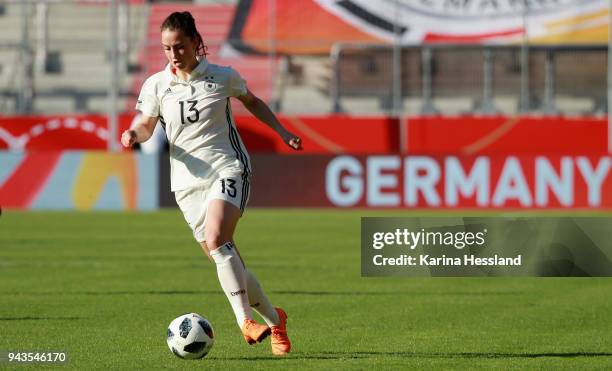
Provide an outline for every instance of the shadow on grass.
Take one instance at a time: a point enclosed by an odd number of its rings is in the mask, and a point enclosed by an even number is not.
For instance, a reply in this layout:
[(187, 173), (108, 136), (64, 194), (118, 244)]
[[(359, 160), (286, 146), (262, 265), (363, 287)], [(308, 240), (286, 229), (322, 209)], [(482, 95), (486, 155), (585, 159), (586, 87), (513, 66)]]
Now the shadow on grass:
[(76, 295), (93, 296), (110, 296), (133, 295), (183, 295), (218, 294), (223, 292), (219, 290), (209, 290), (207, 291), (201, 290), (135, 290), (133, 291), (75, 291), (53, 292), (2, 292), (3, 295), (20, 295), (43, 296), (65, 296), (67, 295), (72, 296)]
[(23, 317), (0, 317), (0, 321), (13, 321), (32, 320), (79, 320), (84, 318), (82, 317), (41, 317), (25, 316)]
[(333, 291), (270, 291), (274, 294), (289, 295), (322, 296), (391, 296), (400, 295), (423, 296), (490, 296), (523, 294), (523, 292), (513, 291), (498, 291), (476, 292), (461, 292), (457, 291), (441, 292), (409, 292), (411, 291), (403, 292), (374, 292), (352, 291), (337, 292)]
[[(290, 291), (282, 290), (270, 290), (270, 294), (302, 296), (392, 296), (399, 295), (422, 296), (495, 296), (517, 295), (522, 294), (524, 292), (512, 291), (497, 291), (475, 292), (456, 292), (452, 291), (444, 292), (378, 292), (356, 291), (317, 291), (295, 290)], [(17, 295), (47, 296), (68, 295), (80, 295), (103, 296), (126, 295), (190, 295), (213, 294), (219, 294), (222, 290), (135, 290), (133, 291), (83, 291), (61, 292), (3, 292), (0, 294)]]
[(387, 357), (402, 358), (447, 358), (486, 359), (523, 358), (527, 359), (538, 358), (578, 358), (601, 357), (612, 357), (612, 353), (602, 352), (566, 352), (522, 353), (497, 353), (493, 352), (487, 353), (482, 352), (434, 353), (402, 352), (322, 352), (324, 353), (302, 354), (292, 354), (282, 358), (272, 356), (266, 357), (254, 357), (216, 358), (220, 360), (260, 361), (270, 360), (271, 361), (281, 360), (300, 359), (305, 360), (309, 359), (318, 360), (332, 360), (355, 359), (361, 359)]

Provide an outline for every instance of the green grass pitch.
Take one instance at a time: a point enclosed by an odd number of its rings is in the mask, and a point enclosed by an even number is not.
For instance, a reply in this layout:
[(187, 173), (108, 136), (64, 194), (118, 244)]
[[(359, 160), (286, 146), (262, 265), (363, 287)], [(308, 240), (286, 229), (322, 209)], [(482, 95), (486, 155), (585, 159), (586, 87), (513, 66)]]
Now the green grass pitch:
[[(289, 333), (293, 341), (293, 351), (287, 358), (273, 358), (267, 341), (252, 347), (243, 342), (229, 305), (218, 284), (215, 269), (198, 248), (178, 210), (149, 213), (29, 213), (5, 212), (0, 218), (0, 350), (67, 351), (70, 359), (66, 365), (45, 367), (63, 369), (177, 369), (410, 369), (612, 369), (612, 279), (496, 278), (360, 278), (359, 216), (388, 215), (364, 210), (345, 211), (249, 209), (240, 223), (235, 239), (248, 266), (256, 274), (274, 304), (284, 307), (289, 315)], [(174, 317), (193, 310), (207, 317), (215, 327), (216, 341), (211, 353), (204, 360), (188, 361), (175, 358), (165, 344), (166, 327)], [(41, 364), (13, 366), (0, 363), (0, 368), (41, 369)]]

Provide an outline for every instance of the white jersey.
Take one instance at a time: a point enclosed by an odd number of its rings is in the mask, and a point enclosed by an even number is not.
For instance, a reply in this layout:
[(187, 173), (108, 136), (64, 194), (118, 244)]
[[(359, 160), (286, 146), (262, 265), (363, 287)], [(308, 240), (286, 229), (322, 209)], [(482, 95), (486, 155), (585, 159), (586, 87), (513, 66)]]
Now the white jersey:
[(187, 82), (179, 79), (170, 66), (148, 78), (143, 85), (135, 108), (147, 116), (159, 117), (169, 142), (171, 171), (171, 191), (177, 191), (209, 183), (221, 177), (230, 175), (247, 177), (251, 170), (249, 156), (235, 126), (230, 104), (230, 97), (237, 97), (247, 93), (246, 83), (232, 67), (225, 67), (207, 63), (207, 59), (201, 59), (198, 65), (192, 72)]

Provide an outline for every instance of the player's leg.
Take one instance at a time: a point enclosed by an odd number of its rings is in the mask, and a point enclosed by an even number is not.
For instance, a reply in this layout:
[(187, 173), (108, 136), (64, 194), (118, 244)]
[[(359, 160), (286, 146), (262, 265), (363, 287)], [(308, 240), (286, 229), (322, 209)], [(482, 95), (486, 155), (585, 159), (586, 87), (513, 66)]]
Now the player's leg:
[[(286, 326), (287, 316), (283, 309), (273, 307), (257, 279), (249, 269), (245, 269), (247, 280), (247, 291), (250, 307), (260, 315), (271, 329), (271, 338), (272, 352), (277, 355), (283, 355), (289, 352), (291, 348), (291, 344), (287, 335)], [(202, 248), (212, 261), (214, 261), (210, 256), (206, 243), (202, 241)], [(240, 256), (239, 249), (235, 247), (238, 254)]]
[[(273, 307), (258, 281), (249, 269), (245, 269), (247, 280), (247, 291), (250, 307), (260, 315), (271, 329), (271, 343), (273, 355), (283, 355), (290, 352), (291, 344), (287, 334), (286, 326), (287, 316), (285, 312), (280, 308)], [(203, 242), (202, 247), (206, 254), (210, 256), (205, 242)], [(236, 246), (236, 251), (240, 257), (240, 254)]]
[(247, 282), (249, 299), (251, 306), (265, 321), (271, 327), (271, 341), (272, 353), (276, 355), (284, 355), (290, 352), (291, 347), (291, 343), (287, 334), (286, 325), (287, 319), (287, 315), (283, 309), (273, 307), (255, 276), (247, 269)]
[[(256, 277), (248, 268), (245, 268), (247, 287), (247, 291), (250, 307), (258, 313), (270, 327), (274, 326), (278, 326), (281, 322), (278, 312), (272, 305)], [(211, 262), (215, 262), (210, 253), (205, 241), (200, 243), (203, 250)], [(234, 241), (233, 241), (237, 254), (241, 257), (239, 250)]]
[(206, 221), (204, 232), (205, 241), (201, 242), (202, 247), (215, 262), (220, 283), (234, 311), (238, 325), (242, 326), (245, 319), (252, 319), (252, 313), (248, 300), (245, 267), (233, 244), (233, 235), (240, 213), (233, 205), (220, 199), (213, 199), (207, 204)]
[(270, 302), (259, 282), (253, 273), (247, 268), (246, 270), (248, 295), (251, 308), (259, 314), (270, 327), (279, 325), (280, 320), (277, 312)]
[[(224, 178), (227, 188), (219, 186), (224, 184), (219, 179), (208, 193), (206, 198), (209, 202), (203, 214), (196, 213), (197, 217), (189, 223), (194, 229), (194, 236), (200, 243), (204, 251), (211, 261), (216, 262), (211, 255), (212, 247), (222, 246), (224, 241), (234, 242), (233, 236), (240, 214), (235, 215), (240, 206), (244, 207), (248, 200), (248, 185), (243, 187), (242, 178)], [(255, 276), (249, 270), (245, 269), (247, 288), (246, 288), (249, 304), (266, 322), (271, 327), (272, 335), (272, 353), (277, 354), (287, 354), (290, 349), (290, 343), (286, 333), (286, 314), (282, 309), (273, 307)], [(238, 249), (235, 245), (233, 249), (242, 263), (242, 268), (246, 267)], [(213, 220), (225, 220), (222, 226)], [(222, 208), (218, 207), (221, 200), (226, 201)], [(211, 201), (216, 205), (209, 209)], [(243, 313), (243, 308), (239, 306), (239, 313)], [(220, 216), (219, 210), (227, 215)], [(246, 192), (238, 192), (237, 189), (246, 190)], [(205, 240), (211, 241), (210, 247)], [(238, 318), (243, 316), (239, 314), (236, 321), (240, 321)], [(180, 205), (183, 210), (185, 202)], [(233, 298), (228, 297), (231, 303)], [(231, 208), (232, 204), (236, 208)]]
[[(248, 268), (245, 268), (247, 287), (247, 291), (250, 307), (258, 313), (270, 327), (279, 325), (281, 321), (277, 311), (272, 305), (256, 277), (254, 275)], [(200, 243), (205, 253), (214, 264), (214, 261), (210, 254), (208, 247), (204, 241)], [(244, 264), (239, 250), (234, 241), (232, 241), (237, 252)]]
[(205, 232), (205, 241), (202, 247), (209, 252), (217, 267), (219, 281), (232, 307), (238, 323), (241, 328), (246, 341), (252, 344), (256, 341), (261, 341), (271, 333), (268, 326), (261, 325), (253, 321), (248, 293), (247, 276), (244, 264), (233, 242), (233, 234), (241, 214), (239, 208), (224, 199), (211, 199), (208, 204), (206, 215)]
[[(238, 318), (241, 318), (240, 327), (244, 327), (244, 318), (252, 319), (252, 315), (248, 301), (244, 304), (241, 299), (247, 295), (231, 295), (232, 292), (236, 293), (246, 289), (244, 266), (239, 255), (235, 256), (231, 251), (236, 249), (219, 249), (223, 244), (222, 239), (232, 243), (232, 236), (240, 214), (239, 209), (231, 204), (224, 205), (223, 198), (215, 187), (209, 188), (201, 186), (175, 192), (176, 201), (193, 233), (195, 239), (199, 242), (209, 259), (217, 265), (217, 270), (220, 282)], [(209, 232), (210, 246), (206, 244), (205, 225), (209, 225)], [(259, 331), (269, 333), (270, 329), (266, 326), (256, 324), (264, 330)], [(232, 285), (237, 287), (230, 288), (225, 284), (229, 281), (234, 283)], [(209, 206), (212, 206), (210, 219), (207, 214)], [(211, 250), (219, 250), (215, 254), (211, 254)], [(252, 337), (244, 339), (251, 343)], [(214, 197), (220, 199), (215, 202)], [(261, 335), (256, 334), (255, 339)], [(211, 196), (213, 201), (211, 205)]]
[[(248, 299), (251, 307), (261, 316), (271, 329), (272, 336), (271, 337), (272, 353), (276, 355), (283, 355), (289, 353), (291, 346), (290, 340), (287, 335), (286, 327), (287, 315), (282, 309), (273, 307), (258, 281), (252, 272), (246, 269), (238, 248), (234, 246), (234, 250), (242, 262), (245, 269)], [(249, 178), (230, 178), (220, 179), (213, 188), (212, 197), (217, 197), (226, 201), (226, 205), (230, 203), (242, 212), (236, 218), (239, 218), (248, 201), (249, 193)], [(229, 241), (233, 242), (233, 235), (238, 219), (232, 219), (232, 223), (225, 227), (226, 232), (221, 237), (217, 245), (225, 241)], [(208, 231), (208, 220), (206, 224), (207, 232), (206, 230), (207, 241), (211, 240), (212, 236), (207, 235), (212, 231)], [(211, 245), (204, 244), (203, 248), (212, 252)]]
[[(224, 227), (224, 235), (217, 244), (225, 242), (229, 238), (231, 242), (235, 244), (233, 236), (238, 220), (242, 214), (248, 202), (250, 191), (249, 177), (241, 176), (232, 176), (219, 179), (213, 184), (209, 199), (223, 200), (230, 204), (234, 205), (237, 209), (231, 209), (232, 217), (232, 222)], [(249, 270), (245, 268), (247, 285), (247, 290), (250, 306), (259, 313), (269, 326), (278, 325), (279, 321), (278, 315), (276, 311), (272, 306), (256, 278)], [(201, 243), (202, 247), (205, 253), (210, 257), (210, 246), (205, 243)], [(240, 255), (239, 249), (236, 246), (235, 250), (245, 267), (244, 261)], [(236, 210), (240, 210), (240, 214), (236, 214)], [(207, 231), (212, 234), (213, 230)], [(219, 235), (218, 230), (215, 234)]]

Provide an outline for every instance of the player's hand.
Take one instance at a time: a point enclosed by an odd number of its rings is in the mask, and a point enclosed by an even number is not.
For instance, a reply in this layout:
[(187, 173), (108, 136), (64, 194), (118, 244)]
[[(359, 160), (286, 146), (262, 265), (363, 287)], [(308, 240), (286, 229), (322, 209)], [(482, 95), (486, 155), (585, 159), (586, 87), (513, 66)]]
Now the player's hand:
[(129, 148), (136, 143), (136, 132), (133, 130), (125, 130), (122, 134), (121, 138), (121, 142), (124, 147)]
[(285, 132), (282, 136), (283, 141), (290, 147), (295, 150), (303, 150), (302, 145), (301, 138), (296, 135), (289, 132)]

